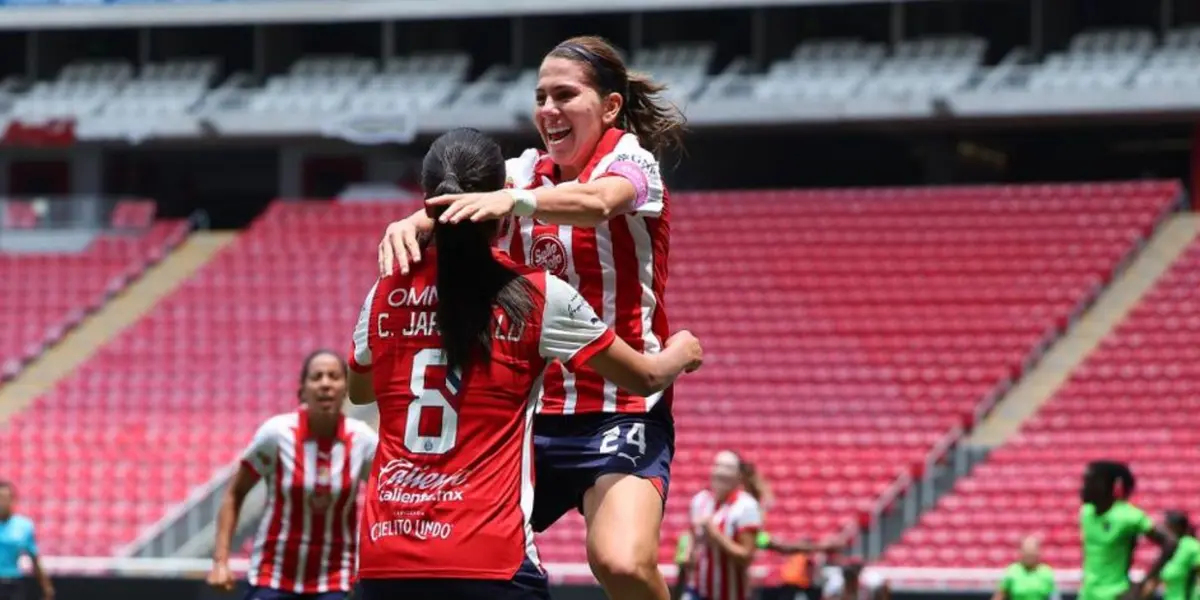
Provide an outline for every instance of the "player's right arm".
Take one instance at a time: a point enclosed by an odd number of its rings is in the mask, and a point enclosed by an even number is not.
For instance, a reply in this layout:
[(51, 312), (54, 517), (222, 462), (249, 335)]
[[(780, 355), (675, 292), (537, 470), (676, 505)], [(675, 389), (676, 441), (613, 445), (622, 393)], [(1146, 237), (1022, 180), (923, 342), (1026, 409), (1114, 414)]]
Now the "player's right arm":
[(277, 459), (277, 443), (272, 420), (268, 421), (258, 429), (252, 441), (242, 453), (238, 468), (230, 485), (226, 488), (217, 517), (213, 556), (213, 565), (207, 579), (209, 586), (226, 591), (232, 591), (235, 582), (228, 564), (232, 542), (244, 500), (259, 479), (271, 472)]
[(682, 331), (668, 339), (663, 350), (656, 354), (646, 354), (633, 349), (601, 321), (592, 308), (573, 287), (556, 277), (546, 275), (545, 300), (539, 349), (542, 356), (558, 360), (571, 371), (585, 364), (619, 387), (633, 394), (644, 396), (653, 394), (670, 386), (681, 373), (695, 371), (701, 366), (703, 358), (699, 342), (690, 332)]
[(1145, 575), (1141, 584), (1131, 586), (1132, 597), (1139, 597), (1144, 585), (1151, 582), (1157, 582), (1162, 569), (1175, 553), (1178, 547), (1178, 538), (1166, 528), (1155, 525), (1150, 517), (1140, 512), (1134, 522), (1135, 532), (1143, 535), (1153, 543), (1159, 546), (1160, 550), (1159, 555)]
[(40, 553), (37, 546), (35, 530), (31, 523), (26, 533), (24, 543), (24, 552), (29, 557), (31, 564), (31, 570), (42, 591), (43, 600), (54, 600), (55, 592), (53, 585), (46, 571), (43, 567), (40, 561)]
[(371, 404), (376, 400), (371, 372), (373, 357), (369, 342), (369, 331), (374, 300), (379, 284), (378, 280), (369, 291), (361, 307), (353, 335), (352, 349), (348, 363), (349, 371), (347, 378), (348, 393), (351, 403), (357, 405)]

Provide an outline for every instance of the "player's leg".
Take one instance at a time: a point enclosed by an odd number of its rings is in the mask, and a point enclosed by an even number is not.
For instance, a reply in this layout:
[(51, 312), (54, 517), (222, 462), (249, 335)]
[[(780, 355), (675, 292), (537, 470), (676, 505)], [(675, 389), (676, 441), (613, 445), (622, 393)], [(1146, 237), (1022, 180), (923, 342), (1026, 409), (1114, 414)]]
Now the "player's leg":
[(584, 496), (584, 513), (587, 524), (587, 556), (592, 569), (611, 600), (669, 600), (669, 591), (665, 579), (658, 569), (657, 558), (663, 512), (663, 497), (653, 481), (636, 475), (623, 473), (609, 473), (600, 476)]

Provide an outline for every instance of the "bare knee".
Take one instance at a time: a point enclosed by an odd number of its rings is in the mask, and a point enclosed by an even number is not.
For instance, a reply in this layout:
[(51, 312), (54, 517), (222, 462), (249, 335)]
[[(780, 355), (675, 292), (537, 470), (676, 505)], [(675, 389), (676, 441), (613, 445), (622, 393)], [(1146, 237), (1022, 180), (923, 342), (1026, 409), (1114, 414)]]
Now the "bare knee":
[(632, 547), (623, 550), (615, 548), (597, 548), (589, 547), (588, 552), (589, 564), (597, 578), (603, 583), (624, 586), (632, 585), (649, 587), (653, 585), (659, 576), (656, 558), (653, 553), (638, 552)]
[(657, 559), (661, 521), (661, 499), (655, 487), (649, 481), (626, 475), (607, 475), (600, 478), (595, 486), (584, 495), (585, 517), (588, 525), (587, 546), (589, 565), (611, 598), (618, 598), (622, 600), (665, 599), (668, 593), (665, 581), (658, 570)]

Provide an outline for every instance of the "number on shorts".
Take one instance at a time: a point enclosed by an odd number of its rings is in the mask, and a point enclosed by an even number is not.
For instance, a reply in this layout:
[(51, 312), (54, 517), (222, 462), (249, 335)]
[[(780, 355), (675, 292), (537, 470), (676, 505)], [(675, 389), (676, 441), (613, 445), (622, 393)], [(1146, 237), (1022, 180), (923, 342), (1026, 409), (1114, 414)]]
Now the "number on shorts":
[[(637, 447), (639, 457), (646, 453), (645, 433), (645, 428), (643, 423), (634, 423), (628, 429), (625, 435), (625, 443)], [(621, 436), (621, 426), (615, 426), (604, 432), (599, 449), (603, 453), (616, 453), (620, 449), (617, 443)]]
[[(414, 356), (411, 378), (411, 391), (415, 398), (408, 407), (404, 441), (405, 446), (409, 451), (419, 454), (443, 454), (450, 451), (456, 445), (458, 417), (455, 407), (443, 392), (444, 389), (457, 396), (462, 381), (461, 372), (458, 368), (447, 372), (444, 386), (436, 388), (427, 387), (426, 374), (430, 367), (446, 367), (448, 363), (442, 349), (423, 349)], [(424, 436), (420, 434), (420, 424), (422, 413), (424, 408), (437, 408), (441, 410), (441, 429), (437, 436)]]

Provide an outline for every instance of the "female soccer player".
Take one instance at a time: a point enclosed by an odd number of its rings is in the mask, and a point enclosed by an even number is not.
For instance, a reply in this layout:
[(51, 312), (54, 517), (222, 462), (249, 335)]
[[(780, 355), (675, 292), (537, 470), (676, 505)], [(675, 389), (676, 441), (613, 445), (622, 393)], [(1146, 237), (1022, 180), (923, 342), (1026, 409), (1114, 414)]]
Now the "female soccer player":
[(1108, 461), (1094, 461), (1086, 466), (1081, 493), (1080, 525), (1083, 550), (1083, 574), (1078, 600), (1112, 600), (1118, 598), (1137, 598), (1142, 587), (1131, 585), (1128, 573), (1138, 539), (1143, 535), (1161, 548), (1160, 555), (1146, 575), (1147, 580), (1157, 578), (1163, 566), (1175, 552), (1178, 544), (1175, 536), (1164, 529), (1157, 528), (1143, 511), (1126, 500), (1134, 491), (1136, 481), (1129, 467), (1123, 463)]
[[(354, 337), (350, 399), (357, 403), (378, 402), (382, 443), (371, 480), (361, 532), (360, 575), (366, 600), (389, 598), (444, 598), (494, 600), (550, 597), (533, 540), (533, 416), (538, 403), (539, 384), (554, 359), (575, 373), (585, 365), (632, 394), (651, 396), (668, 387), (680, 373), (700, 367), (701, 349), (695, 338), (685, 331), (672, 336), (658, 353), (642, 353), (617, 337), (575, 289), (541, 269), (519, 265), (492, 247), (498, 223), (439, 222), (434, 231), (435, 247), (426, 261), (408, 273), (382, 278), (367, 296)], [(505, 166), (498, 144), (476, 131), (461, 128), (439, 137), (425, 157), (421, 182), (430, 195), (496, 190), (504, 186)], [(551, 478), (544, 485), (553, 488), (561, 483)], [(446, 209), (431, 205), (434, 214)]]
[(1052, 568), (1041, 562), (1039, 542), (1036, 537), (1030, 536), (1021, 541), (1019, 560), (1007, 567), (994, 595), (991, 600), (1053, 600), (1059, 598)]
[(746, 600), (750, 597), (751, 585), (749, 570), (757, 548), (756, 539), (762, 525), (761, 509), (758, 501), (741, 487), (741, 463), (736, 453), (726, 450), (718, 453), (714, 460), (711, 477), (711, 488), (697, 493), (691, 501), (691, 517), (695, 542), (688, 595), (697, 600)]
[(33, 523), (26, 517), (14, 514), (15, 488), (9, 481), (0, 481), (0, 600), (24, 600), (24, 578), (18, 563), (22, 555), (27, 556), (31, 559), (33, 573), (41, 588), (43, 600), (54, 600), (55, 590), (47, 574), (40, 564)]
[[(1193, 600), (1198, 597), (1197, 579), (1200, 574), (1200, 543), (1196, 539), (1194, 530), (1186, 513), (1181, 511), (1168, 511), (1165, 516), (1166, 528), (1179, 540), (1176, 552), (1163, 567), (1159, 578), (1164, 587), (1163, 600)], [(1142, 591), (1144, 598), (1152, 597), (1160, 581), (1148, 577)]]
[[(619, 337), (638, 351), (659, 352), (669, 332), (663, 301), (669, 242), (669, 203), (656, 156), (679, 142), (685, 121), (676, 108), (659, 100), (664, 87), (641, 75), (629, 72), (612, 46), (598, 37), (577, 37), (559, 44), (547, 54), (540, 67), (533, 121), (547, 150), (530, 149), (507, 163), (507, 190), (479, 193), (449, 194), (430, 200), (431, 205), (448, 207), (441, 217), (444, 222), (504, 220), (499, 246), (516, 262), (546, 270), (570, 283)], [(611, 598), (623, 600), (667, 599), (667, 586), (657, 567), (657, 550), (674, 446), (674, 425), (670, 410), (670, 390), (645, 396), (626, 393), (588, 367), (573, 373), (556, 364), (547, 372), (540, 396), (535, 442), (538, 473), (556, 483), (537, 489), (533, 520), (535, 531), (543, 531), (573, 507), (582, 511), (588, 527), (587, 546), (589, 564)], [(395, 267), (403, 274), (420, 258), (420, 238), (432, 231), (432, 222), (421, 212), (390, 226), (380, 249), (381, 274), (386, 275)]]
[(231, 545), (243, 500), (261, 477), (267, 482), (267, 506), (255, 540), (249, 575), (250, 589), (244, 600), (340, 600), (346, 598), (354, 582), (353, 570), (357, 556), (355, 533), (358, 483), (368, 475), (378, 440), (369, 424), (343, 415), (342, 410), (347, 394), (347, 365), (335, 352), (322, 350), (312, 353), (304, 360), (300, 376), (300, 410), (275, 416), (263, 423), (242, 455), (242, 461), (225, 495), (217, 519), (213, 566), (207, 580), (210, 586), (228, 591), (235, 585), (228, 563)]

